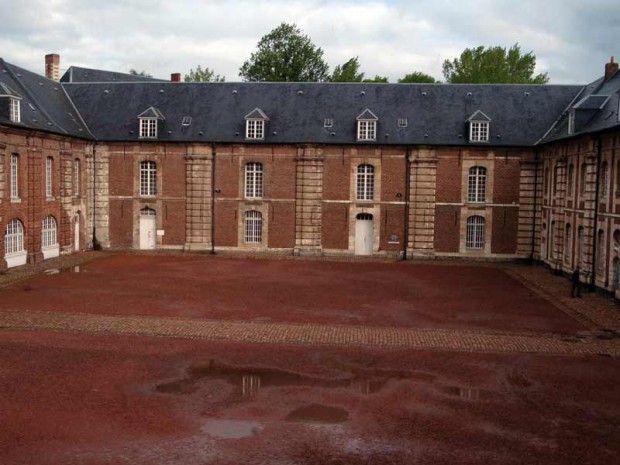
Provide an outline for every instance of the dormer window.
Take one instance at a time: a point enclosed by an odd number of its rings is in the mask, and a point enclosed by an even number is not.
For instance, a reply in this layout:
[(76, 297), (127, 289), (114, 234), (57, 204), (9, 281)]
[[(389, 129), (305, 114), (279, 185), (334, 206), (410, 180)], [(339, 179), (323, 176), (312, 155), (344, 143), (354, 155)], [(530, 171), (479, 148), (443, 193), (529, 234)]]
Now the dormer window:
[(567, 134), (568, 133), (570, 135), (574, 133), (575, 129), (575, 110), (571, 110), (570, 112), (569, 110)]
[(21, 122), (21, 114), (20, 107), (21, 103), (19, 99), (15, 98), (10, 98), (9, 101), (9, 118), (11, 122), (13, 122), (17, 123)]
[(468, 119), (469, 127), (469, 142), (488, 142), (489, 140), (490, 125), (491, 119), (485, 114), (482, 111), (478, 110)]
[(372, 141), (376, 140), (376, 136), (378, 117), (368, 109), (366, 109), (357, 118), (357, 141)]
[(158, 109), (151, 107), (145, 111), (138, 116), (139, 122), (139, 139), (156, 139), (158, 136), (158, 131), (159, 121), (165, 120), (163, 114)]
[(254, 110), (245, 116), (246, 124), (246, 134), (245, 138), (248, 140), (265, 140), (265, 122), (269, 120), (266, 114), (259, 108), (255, 108)]

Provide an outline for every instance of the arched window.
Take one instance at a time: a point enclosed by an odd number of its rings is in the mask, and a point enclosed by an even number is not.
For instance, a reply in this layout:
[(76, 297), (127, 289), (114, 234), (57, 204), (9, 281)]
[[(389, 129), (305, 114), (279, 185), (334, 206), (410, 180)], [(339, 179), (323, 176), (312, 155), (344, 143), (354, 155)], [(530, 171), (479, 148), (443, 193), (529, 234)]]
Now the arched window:
[(140, 164), (140, 196), (155, 196), (157, 193), (157, 167), (155, 161), (142, 161)]
[(469, 168), (468, 185), (468, 193), (467, 198), (468, 202), (483, 203), (486, 201), (486, 183), (487, 171), (485, 167), (477, 166)]
[(574, 165), (571, 163), (569, 166), (568, 170), (567, 187), (567, 191), (568, 195), (573, 195), (574, 185)]
[(150, 216), (156, 216), (156, 212), (155, 210), (148, 207), (144, 207), (144, 208), (140, 210), (140, 215), (149, 217)]
[(75, 159), (73, 165), (73, 196), (75, 197), (79, 197), (80, 195), (80, 178), (81, 174), (80, 169), (80, 161), (79, 159)]
[(570, 224), (566, 224), (565, 234), (564, 249), (564, 262), (570, 264), (571, 257), (572, 253), (572, 229)]
[(47, 156), (45, 166), (45, 193), (47, 198), (49, 199), (53, 197), (53, 158)]
[(356, 196), (357, 200), (374, 200), (374, 185), (375, 171), (374, 166), (367, 164), (362, 164), (357, 167), (357, 192)]
[(259, 211), (251, 210), (245, 213), (245, 218), (244, 239), (245, 243), (252, 244), (258, 244), (262, 243), (262, 215)]
[(466, 248), (471, 249), (484, 249), (485, 241), (485, 218), (481, 216), (471, 216), (467, 219), (466, 240)]
[(24, 252), (24, 232), (23, 225), (21, 221), (17, 219), (12, 219), (7, 225), (5, 233), (5, 255), (18, 254)]
[(608, 195), (608, 181), (609, 179), (608, 166), (607, 162), (603, 162), (601, 166), (600, 187), (600, 199), (607, 199)]
[(245, 171), (245, 198), (263, 198), (263, 167), (262, 163), (254, 162), (250, 162), (246, 164)]
[(58, 245), (57, 238), (57, 222), (53, 216), (48, 216), (43, 219), (42, 225), (42, 247), (45, 248), (55, 247)]

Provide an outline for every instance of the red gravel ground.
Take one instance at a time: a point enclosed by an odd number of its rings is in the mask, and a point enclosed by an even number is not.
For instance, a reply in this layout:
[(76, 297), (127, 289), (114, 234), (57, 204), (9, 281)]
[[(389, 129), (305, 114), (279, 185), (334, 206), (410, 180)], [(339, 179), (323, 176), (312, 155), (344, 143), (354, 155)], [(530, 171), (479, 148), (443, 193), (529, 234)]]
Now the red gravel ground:
[(4, 465), (125, 465), (146, 464), (221, 465), (256, 464), (272, 465), (491, 464), (616, 464), (620, 448), (620, 409), (617, 394), (620, 377), (617, 360), (601, 357), (472, 354), (439, 352), (311, 348), (292, 346), (218, 344), (199, 341), (7, 331), (0, 332), (0, 462)]
[(535, 332), (575, 332), (585, 328), (498, 268), (482, 266), (456, 266), (413, 264), (409, 262), (383, 263), (270, 260), (245, 260), (216, 257), (119, 255), (94, 261), (80, 267), (80, 272), (38, 276), (0, 291), (0, 308), (96, 313), (115, 315), (151, 315), (193, 318), (393, 326)]

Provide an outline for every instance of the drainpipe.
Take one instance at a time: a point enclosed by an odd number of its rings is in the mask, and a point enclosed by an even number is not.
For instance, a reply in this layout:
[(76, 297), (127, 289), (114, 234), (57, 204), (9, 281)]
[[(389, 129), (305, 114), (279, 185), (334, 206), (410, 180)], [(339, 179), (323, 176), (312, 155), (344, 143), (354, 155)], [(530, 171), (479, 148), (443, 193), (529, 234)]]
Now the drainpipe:
[(602, 156), (602, 144), (600, 136), (596, 140), (596, 168), (595, 191), (594, 205), (593, 228), (592, 255), (592, 266), (591, 279), (589, 285), (590, 292), (595, 291), (595, 285), (597, 261), (597, 252), (598, 230), (597, 223), (598, 225), (599, 207), (600, 183), (600, 175)]
[(406, 148), (406, 168), (405, 191), (405, 218), (403, 244), (403, 253), (402, 260), (407, 260), (407, 249), (409, 229), (410, 199), (409, 201), (410, 189), (410, 158), (411, 150), (408, 145)]
[[(539, 168), (540, 162), (538, 149), (534, 148), (535, 157), (536, 163), (535, 168), (534, 193), (533, 216), (532, 221), (531, 244), (530, 265), (533, 264), (534, 259), (535, 247), (536, 225), (537, 210), (538, 204), (538, 186)], [(542, 209), (541, 212), (542, 215)]]
[(215, 197), (216, 193), (215, 182), (216, 156), (215, 144), (211, 142), (212, 154), (212, 158), (211, 181), (212, 188), (211, 207), (211, 245), (212, 243), (211, 252), (213, 254), (215, 254), (214, 240), (215, 222)]

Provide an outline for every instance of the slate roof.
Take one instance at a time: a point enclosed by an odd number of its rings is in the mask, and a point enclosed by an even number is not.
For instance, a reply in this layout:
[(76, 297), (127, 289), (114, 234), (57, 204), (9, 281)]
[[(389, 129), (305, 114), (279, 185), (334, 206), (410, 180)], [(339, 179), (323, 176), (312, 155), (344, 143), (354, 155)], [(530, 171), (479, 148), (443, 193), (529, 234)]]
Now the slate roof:
[[(558, 119), (541, 142), (549, 142), (562, 139), (611, 129), (620, 126), (620, 121), (618, 113), (620, 106), (620, 72), (616, 72), (611, 78), (606, 81), (601, 78), (584, 87), (574, 101), (560, 114)], [(583, 113), (586, 118), (581, 118), (572, 135), (568, 135), (568, 126), (569, 112), (573, 109), (579, 113)], [(607, 98), (602, 100), (601, 96)]]
[[(583, 86), (559, 85), (481, 85), (322, 83), (173, 83), (169, 82), (111, 83), (66, 83), (64, 87), (97, 139), (108, 141), (138, 141), (138, 114), (153, 105), (165, 115), (166, 121), (159, 125), (159, 140), (181, 142), (218, 142), (245, 143), (245, 116), (258, 107), (268, 116), (264, 140), (252, 143), (306, 143), (383, 145), (390, 144), (467, 145), (467, 119), (479, 109), (491, 119), (489, 146), (533, 146), (581, 90)], [(356, 142), (356, 118), (367, 109), (377, 116), (377, 141)], [(324, 128), (324, 118), (334, 118), (333, 128)], [(181, 123), (184, 116), (192, 117), (192, 125), (183, 127)], [(398, 127), (398, 119), (408, 118), (407, 127)]]
[(115, 72), (74, 66), (70, 66), (59, 81), (63, 83), (70, 82), (168, 82), (164, 80), (134, 75), (127, 73)]
[(46, 78), (6, 62), (0, 57), (0, 83), (22, 97), (21, 104), (21, 123), (15, 123), (10, 121), (7, 114), (0, 113), (0, 125), (13, 126), (72, 136), (80, 138), (92, 138), (90, 132), (60, 83)]

